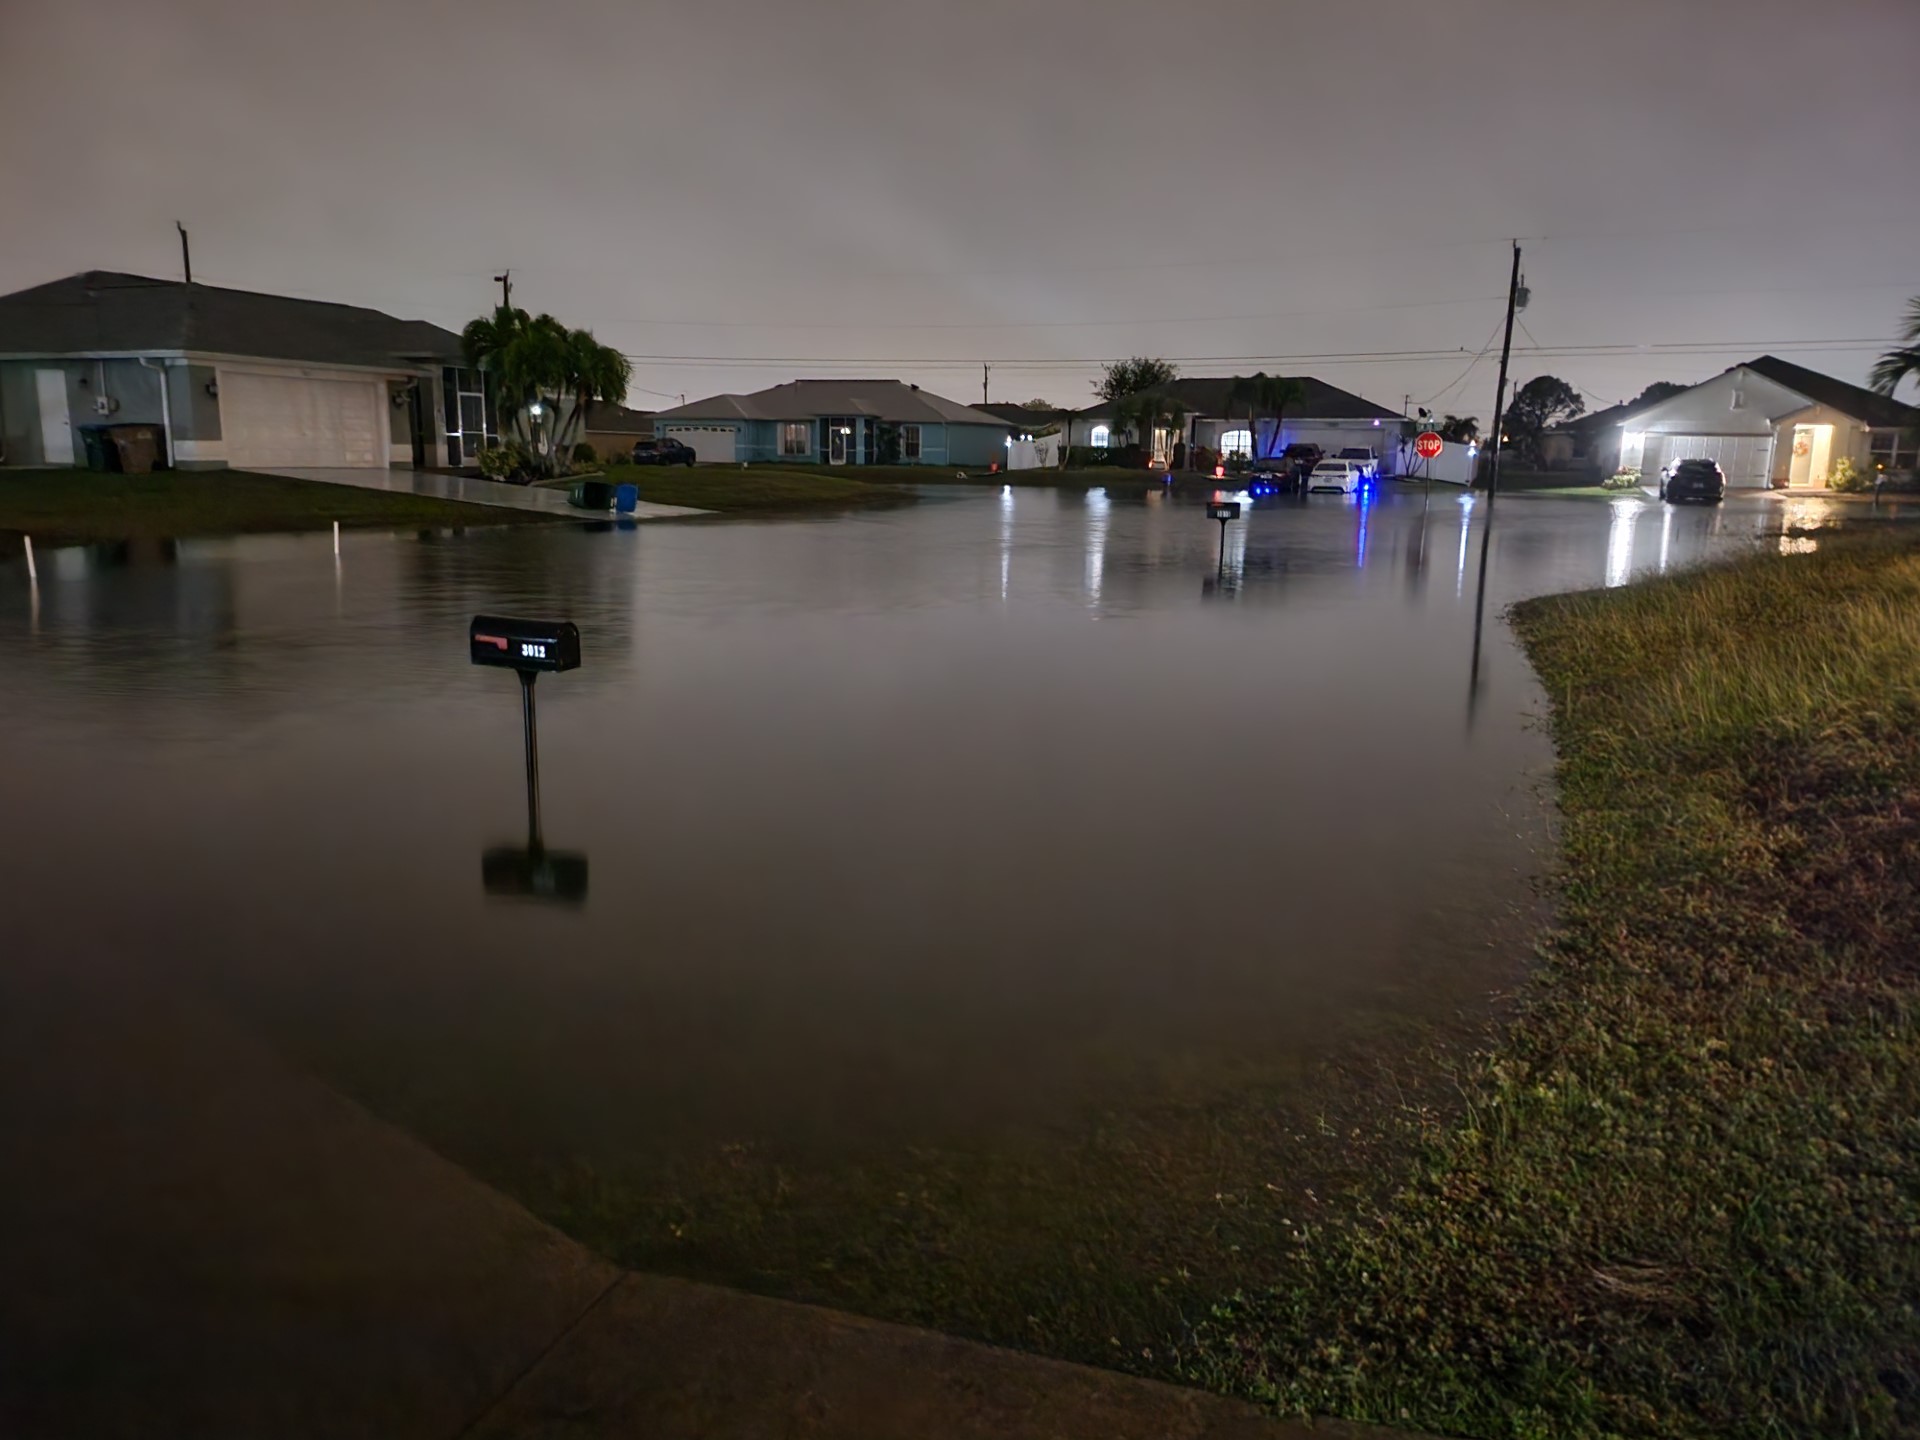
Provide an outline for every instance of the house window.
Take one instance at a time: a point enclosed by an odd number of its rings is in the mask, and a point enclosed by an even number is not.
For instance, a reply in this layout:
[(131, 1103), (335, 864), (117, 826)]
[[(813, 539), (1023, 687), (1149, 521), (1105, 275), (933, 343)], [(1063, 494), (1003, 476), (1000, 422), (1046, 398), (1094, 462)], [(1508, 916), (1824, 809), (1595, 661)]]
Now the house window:
[(785, 456), (799, 456), (808, 454), (812, 448), (812, 422), (784, 422), (780, 428), (780, 455)]
[(1102, 449), (1109, 448), (1111, 441), (1111, 432), (1109, 427), (1103, 424), (1094, 426), (1091, 432), (1090, 441), (1093, 448)]
[(1238, 454), (1244, 457), (1250, 457), (1252, 452), (1252, 431), (1244, 428), (1223, 431), (1219, 437), (1219, 449), (1222, 455)]
[(917, 424), (906, 424), (901, 427), (901, 451), (903, 459), (909, 461), (918, 461), (921, 457), (921, 427)]
[(1897, 455), (1897, 432), (1885, 429), (1877, 429), (1869, 432), (1869, 454), (1871, 463), (1883, 471), (1896, 469)]

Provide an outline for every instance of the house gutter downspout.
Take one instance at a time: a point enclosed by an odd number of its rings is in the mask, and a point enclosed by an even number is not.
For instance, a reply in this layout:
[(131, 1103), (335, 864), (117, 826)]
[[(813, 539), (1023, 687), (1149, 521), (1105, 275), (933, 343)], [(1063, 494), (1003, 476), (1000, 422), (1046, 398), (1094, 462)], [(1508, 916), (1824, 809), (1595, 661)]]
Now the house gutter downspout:
[(138, 360), (143, 367), (158, 371), (165, 450), (168, 470), (176, 469), (174, 439), (171, 421), (167, 369), (165, 361), (155, 361), (143, 356)]

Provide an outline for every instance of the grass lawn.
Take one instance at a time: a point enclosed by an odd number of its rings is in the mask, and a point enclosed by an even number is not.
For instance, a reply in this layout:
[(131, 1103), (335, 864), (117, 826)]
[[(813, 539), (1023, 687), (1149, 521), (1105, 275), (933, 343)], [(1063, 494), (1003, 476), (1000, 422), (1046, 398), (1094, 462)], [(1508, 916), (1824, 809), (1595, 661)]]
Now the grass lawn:
[(235, 470), (165, 471), (134, 475), (63, 469), (0, 470), (0, 533), (29, 534), (38, 544), (103, 543), (123, 540), (326, 529), (336, 520), (345, 528), (392, 528), (497, 525), (547, 521), (539, 514)]
[(863, 468), (859, 479), (842, 470), (825, 473), (786, 466), (735, 467), (606, 466), (606, 479), (637, 484), (642, 501), (697, 507), (721, 513), (756, 513), (814, 509), (835, 510), (908, 504), (916, 499), (911, 492)]
[(1223, 1302), (1181, 1361), (1188, 1379), (1296, 1409), (1478, 1436), (1920, 1436), (1920, 716), (1920, 546), (1887, 537), (1862, 538), (1616, 589), (1526, 602), (1514, 621), (1552, 700), (1565, 840), (1559, 926), (1512, 1022), (1461, 1074), (1464, 1119), (1427, 1123), (1419, 1156), (1392, 1197), (1291, 1235), (1298, 1264), (1288, 1283)]

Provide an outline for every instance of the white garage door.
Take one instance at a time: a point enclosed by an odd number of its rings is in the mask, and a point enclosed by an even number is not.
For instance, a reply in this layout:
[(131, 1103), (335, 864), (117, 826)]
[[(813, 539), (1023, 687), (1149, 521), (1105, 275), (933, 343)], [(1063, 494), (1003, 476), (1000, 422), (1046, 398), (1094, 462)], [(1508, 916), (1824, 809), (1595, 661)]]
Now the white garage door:
[(1717, 461), (1726, 477), (1730, 488), (1767, 488), (1770, 483), (1771, 444), (1768, 436), (1724, 436), (1647, 434), (1642, 465), (1643, 480), (1655, 482), (1661, 469), (1676, 460), (1690, 458), (1707, 458)]
[(693, 449), (697, 460), (703, 463), (733, 463), (736, 458), (737, 431), (733, 427), (667, 424), (664, 428), (664, 436), (677, 440)]
[(296, 377), (223, 370), (219, 377), (221, 425), (229, 464), (235, 467), (385, 467), (387, 460), (385, 385), (379, 380)]

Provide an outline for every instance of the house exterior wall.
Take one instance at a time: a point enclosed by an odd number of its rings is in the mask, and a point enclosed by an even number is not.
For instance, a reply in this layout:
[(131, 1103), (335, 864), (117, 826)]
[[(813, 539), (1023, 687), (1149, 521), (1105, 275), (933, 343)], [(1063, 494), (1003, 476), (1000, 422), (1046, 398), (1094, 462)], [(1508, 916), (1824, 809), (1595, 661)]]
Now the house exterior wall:
[[(54, 358), (0, 361), (0, 419), (4, 424), (6, 464), (20, 466), (45, 464), (45, 455), (35, 375), (40, 370), (58, 370), (64, 375), (69, 422), (73, 430), (73, 448), (77, 464), (84, 465), (85, 448), (78, 428), (94, 424), (148, 424), (159, 426), (163, 423), (159, 373), (131, 359), (100, 360)], [(96, 410), (96, 398), (104, 394), (117, 403), (110, 413), (102, 415)]]
[[(1007, 463), (1007, 430), (996, 426), (955, 424), (936, 427), (923, 427), (923, 451), (921, 463), (980, 467), (997, 463), (1003, 466)], [(937, 428), (941, 431), (942, 453), (937, 457), (930, 451), (926, 432)]]

